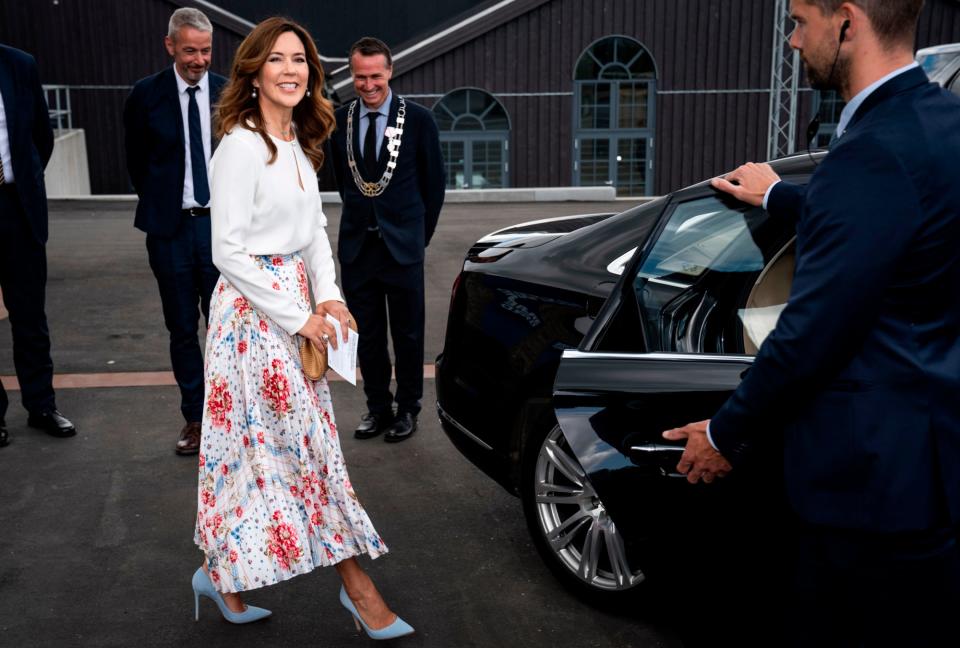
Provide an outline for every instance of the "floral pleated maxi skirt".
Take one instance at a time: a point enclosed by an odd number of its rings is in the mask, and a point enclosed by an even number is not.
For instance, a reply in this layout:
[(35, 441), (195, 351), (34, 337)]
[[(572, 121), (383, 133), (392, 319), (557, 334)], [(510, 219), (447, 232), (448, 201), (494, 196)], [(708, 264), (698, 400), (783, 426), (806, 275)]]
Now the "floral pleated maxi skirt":
[[(363, 553), (375, 558), (387, 551), (351, 486), (337, 434), (330, 392), (325, 378), (314, 383), (303, 376), (297, 338), (257, 309), (222, 276), (212, 296), (205, 359), (205, 403), (199, 464), (198, 507), (195, 541), (205, 554), (213, 583), (223, 593), (257, 589)], [(310, 310), (305, 264), (299, 254), (253, 257), (275, 289), (289, 292), (303, 309)]]

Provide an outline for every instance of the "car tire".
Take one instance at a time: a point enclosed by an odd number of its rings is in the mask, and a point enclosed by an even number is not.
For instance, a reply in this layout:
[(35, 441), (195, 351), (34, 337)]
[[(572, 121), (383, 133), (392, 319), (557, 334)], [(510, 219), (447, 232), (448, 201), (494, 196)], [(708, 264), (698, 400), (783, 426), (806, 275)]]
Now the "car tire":
[(559, 426), (554, 422), (543, 426), (529, 436), (523, 452), (520, 493), (526, 520), (534, 545), (547, 566), (566, 587), (587, 603), (606, 607), (635, 602), (647, 593), (644, 573), (631, 563), (623, 540), (566, 441)]

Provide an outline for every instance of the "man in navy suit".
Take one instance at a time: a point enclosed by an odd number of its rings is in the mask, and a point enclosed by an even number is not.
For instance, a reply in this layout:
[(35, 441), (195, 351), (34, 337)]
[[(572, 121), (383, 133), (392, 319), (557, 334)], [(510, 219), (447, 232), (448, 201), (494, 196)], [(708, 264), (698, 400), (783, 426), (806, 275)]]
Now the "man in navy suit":
[(213, 147), (211, 113), (226, 79), (209, 71), (212, 48), (212, 24), (200, 10), (182, 7), (171, 15), (165, 45), (174, 62), (173, 66), (137, 82), (129, 96), (124, 109), (125, 140), (128, 173), (139, 198), (134, 225), (145, 232), (149, 263), (158, 282), (165, 323), (170, 335), (170, 350), (173, 370), (181, 395), (181, 409), (185, 422), (174, 451), (185, 456), (199, 451), (204, 395), (203, 357), (198, 340), (198, 315), (208, 318), (210, 297), (220, 274), (212, 262), (209, 200), (208, 167)]
[[(403, 441), (415, 433), (423, 389), (424, 325), (424, 254), (436, 227), (445, 194), (445, 179), (438, 131), (430, 111), (391, 92), (392, 58), (389, 48), (380, 40), (368, 36), (356, 42), (350, 50), (350, 66), (358, 99), (336, 111), (337, 128), (332, 138), (332, 159), (343, 206), (337, 247), (344, 292), (359, 329), (358, 359), (363, 376), (368, 412), (355, 432), (356, 439), (372, 438), (385, 431), (384, 439), (389, 442)], [(387, 343), (388, 314), (396, 360), (396, 415), (390, 390), (391, 365)]]
[(930, 82), (913, 60), (913, 40), (922, 0), (793, 0), (791, 10), (796, 26), (790, 44), (800, 51), (812, 86), (840, 91), (847, 104), (839, 121), (837, 139), (805, 188), (781, 182), (766, 165), (745, 165), (713, 186), (753, 205), (763, 204), (774, 217), (797, 219), (796, 269), (788, 304), (739, 387), (712, 420), (665, 432), (669, 439), (688, 439), (679, 467), (691, 482), (714, 480), (747, 458), (757, 439), (774, 434), (783, 435), (785, 490), (798, 523), (792, 600), (787, 610), (789, 642), (799, 646), (956, 645), (956, 629), (950, 625), (960, 597), (960, 559), (956, 540), (960, 515), (960, 175), (960, 99)]
[[(53, 134), (35, 60), (29, 54), (0, 44), (0, 288), (10, 319), (14, 350), (14, 362), (23, 404), (28, 411), (28, 425), (42, 429), (56, 437), (69, 437), (75, 434), (75, 426), (56, 409), (49, 335), (44, 306), (47, 269), (45, 247), (48, 236), (48, 219), (44, 177), (44, 170), (53, 152)], [(9, 438), (5, 423), (8, 397), (0, 384), (0, 447), (7, 445)]]

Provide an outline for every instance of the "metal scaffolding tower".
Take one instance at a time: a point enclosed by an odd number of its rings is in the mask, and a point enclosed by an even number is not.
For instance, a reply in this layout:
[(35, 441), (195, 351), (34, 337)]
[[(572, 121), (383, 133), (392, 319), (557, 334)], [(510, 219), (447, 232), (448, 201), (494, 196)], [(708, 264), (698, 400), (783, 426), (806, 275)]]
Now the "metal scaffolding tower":
[(797, 110), (800, 69), (799, 53), (789, 46), (788, 39), (790, 35), (789, 0), (774, 0), (775, 3), (769, 113), (769, 124), (767, 153), (768, 159), (784, 156), (794, 152), (797, 132)]

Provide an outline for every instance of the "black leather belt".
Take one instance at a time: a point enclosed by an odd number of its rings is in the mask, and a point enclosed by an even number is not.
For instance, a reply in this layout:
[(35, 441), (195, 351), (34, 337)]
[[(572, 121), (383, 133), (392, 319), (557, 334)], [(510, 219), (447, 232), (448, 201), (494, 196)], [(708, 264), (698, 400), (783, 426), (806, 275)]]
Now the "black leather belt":
[(196, 217), (210, 216), (210, 208), (206, 207), (192, 207), (194, 208), (183, 209), (182, 211), (183, 215), (186, 215)]

